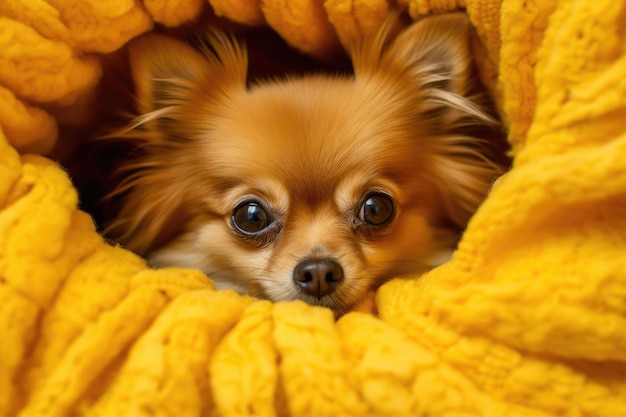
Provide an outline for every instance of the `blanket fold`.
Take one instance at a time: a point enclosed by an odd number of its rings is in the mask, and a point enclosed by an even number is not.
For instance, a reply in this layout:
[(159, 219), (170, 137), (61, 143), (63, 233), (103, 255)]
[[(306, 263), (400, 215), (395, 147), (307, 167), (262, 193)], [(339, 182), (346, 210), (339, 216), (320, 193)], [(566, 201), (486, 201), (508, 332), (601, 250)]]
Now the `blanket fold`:
[(211, 279), (194, 270), (148, 268), (141, 258), (100, 238), (90, 217), (77, 209), (78, 196), (66, 171), (42, 155), (66, 138), (59, 135), (58, 124), (91, 111), (87, 105), (103, 71), (101, 58), (157, 24), (173, 27), (192, 24), (209, 10), (239, 23), (271, 26), (293, 46), (320, 59), (330, 59), (339, 47), (376, 30), (392, 8), (383, 0), (212, 1), (188, 0), (41, 0), (29, 2), (9, 0), (0, 4), (0, 417), (87, 416), (573, 416), (606, 417), (626, 416), (626, 126), (626, 3), (606, 0), (557, 1), (485, 0), (448, 1), (402, 0), (414, 19), (435, 12), (466, 10), (475, 29), (476, 57), (482, 79), (493, 94), (508, 128), (514, 163), (511, 171), (498, 180), (468, 227), (451, 261), (420, 277), (392, 280), (378, 290), (375, 301), (378, 315), (354, 311), (335, 321), (330, 311), (298, 302), (272, 303), (214, 289)]

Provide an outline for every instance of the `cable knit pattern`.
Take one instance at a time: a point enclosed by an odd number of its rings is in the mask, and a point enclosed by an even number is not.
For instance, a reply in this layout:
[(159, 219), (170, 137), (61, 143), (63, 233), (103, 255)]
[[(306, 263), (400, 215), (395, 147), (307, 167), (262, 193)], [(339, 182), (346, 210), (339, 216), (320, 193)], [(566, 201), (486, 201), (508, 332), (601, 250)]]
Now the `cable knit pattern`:
[[(605, 0), (478, 0), (456, 1), (401, 0), (413, 17), (449, 10), (466, 9), (476, 30), (477, 58), (483, 80), (493, 93), (509, 129), (514, 168), (495, 183), (490, 194), (472, 220), (451, 261), (421, 277), (393, 280), (379, 289), (375, 300), (379, 315), (354, 311), (335, 322), (330, 311), (296, 302), (276, 304), (215, 290), (209, 278), (196, 271), (177, 269), (152, 270), (137, 256), (106, 243), (96, 232), (90, 217), (77, 210), (77, 194), (65, 172), (42, 155), (64, 137), (58, 137), (57, 118), (76, 111), (95, 89), (102, 71), (99, 54), (112, 52), (157, 23), (175, 27), (198, 17), (209, 5), (197, 0), (4, 0), (0, 8), (0, 416), (333, 416), (563, 416), (626, 417), (626, 106), (626, 2)], [(271, 25), (291, 44), (324, 60), (340, 46), (376, 30), (391, 8), (385, 0), (215, 1), (214, 13), (241, 23)]]

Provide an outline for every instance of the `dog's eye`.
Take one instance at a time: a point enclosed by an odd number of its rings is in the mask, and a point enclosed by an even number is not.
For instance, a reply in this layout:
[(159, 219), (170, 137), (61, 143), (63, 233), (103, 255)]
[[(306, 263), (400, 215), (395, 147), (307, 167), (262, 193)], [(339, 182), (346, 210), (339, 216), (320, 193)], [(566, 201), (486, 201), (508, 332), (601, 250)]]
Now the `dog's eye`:
[(232, 222), (235, 228), (240, 232), (247, 235), (257, 235), (265, 231), (271, 223), (271, 219), (264, 207), (259, 202), (249, 201), (239, 204), (234, 210), (232, 216)]
[(383, 226), (389, 223), (393, 219), (394, 213), (394, 206), (392, 198), (386, 194), (378, 192), (369, 194), (365, 197), (360, 207), (359, 214), (359, 219), (368, 225), (373, 226)]

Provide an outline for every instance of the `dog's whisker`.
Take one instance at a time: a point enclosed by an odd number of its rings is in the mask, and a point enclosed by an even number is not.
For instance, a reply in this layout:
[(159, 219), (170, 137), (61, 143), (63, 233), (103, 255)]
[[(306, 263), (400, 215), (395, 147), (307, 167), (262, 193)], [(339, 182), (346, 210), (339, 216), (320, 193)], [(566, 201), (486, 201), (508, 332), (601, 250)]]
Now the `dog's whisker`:
[(206, 274), (210, 276), (213, 275), (218, 275), (224, 272), (236, 270), (250, 270), (257, 271), (265, 273), (270, 273), (274, 272), (270, 269), (253, 266), (228, 266), (230, 267), (225, 267), (218, 269), (206, 272)]

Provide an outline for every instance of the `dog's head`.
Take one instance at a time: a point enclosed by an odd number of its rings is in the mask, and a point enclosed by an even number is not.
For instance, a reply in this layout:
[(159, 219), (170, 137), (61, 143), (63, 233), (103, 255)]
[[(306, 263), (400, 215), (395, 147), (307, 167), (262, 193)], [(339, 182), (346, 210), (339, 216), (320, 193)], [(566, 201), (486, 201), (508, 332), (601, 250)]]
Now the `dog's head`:
[(201, 268), (221, 286), (276, 300), (301, 299), (309, 303), (331, 307), (338, 315), (350, 309), (367, 293), (391, 277), (424, 271), (442, 261), (453, 249), (461, 231), (483, 197), (499, 168), (487, 158), (485, 138), (471, 132), (493, 130), (493, 121), (481, 107), (467, 97), (472, 85), (467, 19), (459, 14), (421, 20), (392, 40), (393, 23), (388, 23), (378, 36), (351, 48), (355, 76), (316, 75), (246, 84), (247, 60), (243, 47), (225, 35), (213, 31), (200, 51), (178, 41), (152, 34), (137, 41), (130, 48), (131, 63), (138, 94), (140, 115), (123, 137), (136, 141), (142, 153), (125, 167), (129, 174), (117, 190), (125, 202), (117, 218), (107, 230), (130, 248), (146, 255), (154, 264)]

